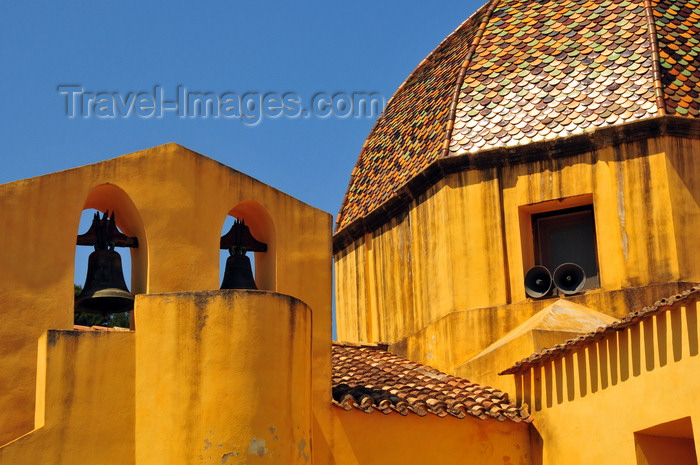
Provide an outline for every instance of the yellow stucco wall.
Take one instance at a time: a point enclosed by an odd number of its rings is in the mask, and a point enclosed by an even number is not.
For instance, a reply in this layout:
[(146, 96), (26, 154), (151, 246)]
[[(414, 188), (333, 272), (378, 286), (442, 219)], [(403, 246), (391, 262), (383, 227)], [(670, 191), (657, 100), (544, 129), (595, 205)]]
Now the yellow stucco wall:
[(368, 414), (355, 409), (348, 411), (333, 407), (333, 416), (335, 465), (435, 464), (448, 465), (452, 464), (509, 465), (531, 465), (533, 455), (530, 445), (530, 428), (527, 424), (508, 421), (501, 422), (492, 419), (484, 420), (469, 417), (462, 419), (451, 417), (440, 417), (431, 414), (421, 417), (411, 414), (404, 417), (397, 413), (386, 415), (377, 412)]
[(505, 360), (521, 360), (540, 350), (550, 348), (564, 340), (572, 339), (583, 332), (590, 332), (614, 322), (614, 317), (575, 304), (569, 300), (559, 299), (538, 313), (472, 358), (462, 364), (455, 367), (454, 372), (468, 379), (479, 379), (481, 383), (511, 393), (516, 392), (512, 377), (500, 376), (500, 372), (507, 368), (502, 365)]
[[(532, 213), (592, 203), (594, 208), (601, 287), (570, 298), (574, 302), (617, 317), (683, 289), (700, 280), (700, 256), (691, 239), (700, 226), (700, 183), (694, 179), (699, 167), (695, 156), (700, 150), (700, 141), (667, 136), (614, 145), (573, 156), (471, 171), (448, 175), (411, 203), (407, 211), (335, 254), (338, 336), (340, 340), (392, 343), (391, 350), (407, 357), (479, 381), (479, 374), (465, 369), (458, 372), (460, 366), (548, 304), (553, 298), (536, 301), (526, 298), (523, 282), (525, 273), (534, 263), (529, 219)], [(515, 360), (504, 360), (492, 369), (504, 369)]]
[[(339, 340), (380, 341), (394, 342), (432, 323), (455, 309), (482, 307), (506, 302), (503, 244), (500, 233), (499, 183), (491, 174), (471, 171), (450, 176), (429, 189), (425, 195), (413, 203), (407, 217), (395, 218), (375, 232), (366, 235), (336, 256), (336, 310)], [(469, 205), (471, 214), (459, 210)], [(484, 252), (491, 254), (487, 261)]]
[(25, 465), (48, 464), (56, 465), (97, 464), (129, 465), (134, 463), (134, 390), (135, 334), (131, 332), (96, 332), (53, 330), (43, 333), (39, 341), (39, 366), (36, 420), (36, 429), (0, 448), (0, 465)]
[[(71, 329), (73, 322), (73, 298), (75, 242), (82, 210), (88, 208), (116, 210), (117, 224), (122, 231), (139, 238), (139, 248), (132, 250), (132, 291), (136, 293), (155, 293), (219, 289), (219, 240), (226, 215), (231, 214), (245, 221), (256, 238), (269, 244), (269, 251), (256, 257), (256, 279), (260, 288), (290, 295), (304, 301), (314, 312), (312, 335), (312, 387), (315, 398), (330, 399), (331, 271), (330, 216), (252, 178), (176, 144), (168, 144), (91, 165), (7, 184), (0, 185), (0, 248), (3, 265), (0, 269), (0, 299), (3, 303), (3, 317), (12, 324), (1, 327), (0, 385), (13, 387), (0, 391), (0, 444), (10, 441), (31, 430), (34, 422), (37, 348), (37, 340), (47, 329)], [(314, 438), (320, 457), (331, 457), (325, 439), (330, 425), (330, 412), (326, 408), (313, 411)]]
[[(514, 304), (467, 310), (453, 312), (407, 338), (390, 346), (390, 351), (404, 356), (412, 360), (422, 361), (442, 370), (470, 380), (499, 388), (512, 393), (512, 380), (495, 375), (511, 366), (514, 362), (531, 354), (534, 350), (527, 350), (522, 346), (517, 357), (504, 356), (505, 352), (489, 359), (488, 363), (478, 366), (472, 366), (468, 362), (488, 346), (498, 341), (509, 332), (523, 323), (534, 314), (553, 303), (553, 299), (548, 299), (533, 301), (528, 299)], [(606, 292), (594, 292), (576, 296), (566, 297), (566, 301), (587, 306), (602, 312), (606, 309), (614, 309), (607, 312), (615, 317), (623, 317), (630, 308), (640, 308), (656, 301), (662, 296), (666, 297), (686, 290), (693, 286), (689, 283), (670, 283)], [(549, 339), (547, 347), (573, 337), (562, 332), (558, 340)], [(571, 331), (578, 327), (577, 322), (572, 322)], [(591, 329), (586, 327), (576, 333), (587, 332)]]
[(668, 464), (679, 465), (698, 465), (697, 456), (694, 439), (679, 437), (672, 437), (635, 434), (637, 465), (664, 465)]
[[(159, 294), (138, 296), (136, 359), (136, 461), (140, 464), (305, 464), (311, 462), (311, 309), (299, 300), (272, 292), (231, 290)], [(313, 401), (328, 410), (330, 397)]]
[[(697, 267), (700, 262), (700, 251), (693, 241), (688, 240), (688, 235), (700, 230), (700, 175), (700, 160), (697, 156), (698, 151), (698, 142), (684, 139), (669, 139), (668, 143), (671, 148), (667, 153), (666, 164), (666, 172), (668, 177), (671, 209), (674, 220), (679, 225), (674, 228), (681, 278), (687, 280), (698, 280), (697, 273)], [(696, 156), (683, 156), (693, 152)]]
[[(560, 359), (515, 376), (518, 400), (529, 404), (544, 445), (544, 464), (560, 464), (565, 456), (567, 464), (637, 464), (635, 440), (635, 433), (665, 423), (690, 417), (696, 451), (700, 445), (700, 405), (697, 401), (698, 374), (700, 370), (698, 313), (700, 305), (696, 297), (679, 302), (672, 310), (645, 320), (639, 325), (617, 332), (587, 347), (571, 353)], [(672, 456), (672, 451), (667, 451), (667, 457)]]

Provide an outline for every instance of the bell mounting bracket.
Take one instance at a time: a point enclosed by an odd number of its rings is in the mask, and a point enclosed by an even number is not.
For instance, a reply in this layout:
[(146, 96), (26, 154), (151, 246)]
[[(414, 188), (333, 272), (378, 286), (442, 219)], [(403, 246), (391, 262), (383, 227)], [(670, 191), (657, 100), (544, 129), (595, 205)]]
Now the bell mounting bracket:
[(230, 230), (225, 235), (220, 238), (220, 250), (228, 249), (231, 254), (236, 253), (245, 255), (246, 251), (261, 252), (267, 252), (267, 244), (266, 244), (255, 239), (250, 232), (249, 228), (245, 225), (244, 221), (235, 220)]
[(115, 220), (115, 211), (110, 214), (107, 210), (100, 219), (100, 212), (95, 212), (91, 226), (87, 232), (77, 236), (77, 245), (88, 246), (94, 246), (96, 250), (112, 249), (115, 247), (127, 247), (134, 248), (138, 247), (138, 241), (137, 237), (130, 237), (120, 232), (117, 228)]

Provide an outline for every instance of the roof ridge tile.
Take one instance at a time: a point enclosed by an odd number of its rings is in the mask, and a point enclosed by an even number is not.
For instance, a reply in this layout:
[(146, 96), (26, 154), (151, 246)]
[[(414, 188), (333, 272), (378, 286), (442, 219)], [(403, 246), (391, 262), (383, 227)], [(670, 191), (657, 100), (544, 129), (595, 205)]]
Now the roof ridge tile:
[(385, 351), (361, 345), (341, 344), (333, 343), (333, 353), (333, 404), (346, 410), (356, 408), (368, 414), (378, 410), (385, 414), (396, 411), (403, 415), (411, 412), (420, 416), (431, 414), (441, 417), (451, 416), (464, 419), (467, 415), (483, 419), (489, 418), (501, 421), (509, 419), (515, 422), (532, 421), (528, 411), (510, 402), (508, 395), (497, 389), (479, 385)]

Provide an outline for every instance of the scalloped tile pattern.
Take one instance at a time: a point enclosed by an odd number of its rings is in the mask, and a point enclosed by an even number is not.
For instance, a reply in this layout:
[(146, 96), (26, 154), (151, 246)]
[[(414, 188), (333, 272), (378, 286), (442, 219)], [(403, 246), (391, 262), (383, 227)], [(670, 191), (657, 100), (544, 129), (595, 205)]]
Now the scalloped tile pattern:
[(700, 55), (700, 1), (674, 1), (667, 0), (657, 2), (654, 9), (654, 14), (659, 46), (659, 53), (665, 99), (665, 108), (668, 114), (672, 115), (697, 117), (700, 113)]
[(457, 88), (459, 72), (484, 21), (484, 31), (469, 62), (459, 90), (453, 129), (450, 136), (448, 156), (477, 152), (491, 148), (516, 146), (580, 133), (603, 127), (660, 115), (663, 110), (669, 115), (697, 117), (700, 113), (700, 0), (651, 0), (651, 14), (659, 53), (658, 62), (660, 99), (656, 97), (650, 23), (642, 0), (498, 0), (492, 14), (487, 18), (487, 4), (439, 45), (397, 91), (366, 141), (352, 175), (337, 221), (338, 230), (375, 210), (438, 157), (448, 136), (449, 109)]
[(583, 132), (590, 129), (658, 115), (655, 97), (648, 26), (642, 2), (604, 0), (550, 1), (529, 1), (501, 1), (491, 17), (477, 54), (470, 66), (461, 88), (450, 149), (452, 155), (498, 147), (514, 146)]
[(429, 413), (443, 417), (449, 415), (461, 418), (472, 416), (482, 419), (492, 419), (530, 422), (532, 419), (526, 409), (517, 407), (504, 392), (443, 373), (435, 369), (387, 352), (379, 347), (364, 346), (353, 344), (334, 343), (332, 350), (332, 388), (334, 405), (348, 410), (356, 408), (368, 413), (379, 411), (386, 414), (394, 412), (406, 415), (410, 412), (423, 417)]
[(405, 183), (437, 158), (446, 136), (445, 130), (451, 102), (457, 82), (458, 72), (481, 23), (483, 14), (480, 10), (464, 23), (426, 58), (399, 88), (388, 103), (383, 115), (378, 119), (364, 146), (351, 176), (350, 184), (337, 219), (339, 227), (365, 215), (379, 206), (395, 192), (395, 188)]

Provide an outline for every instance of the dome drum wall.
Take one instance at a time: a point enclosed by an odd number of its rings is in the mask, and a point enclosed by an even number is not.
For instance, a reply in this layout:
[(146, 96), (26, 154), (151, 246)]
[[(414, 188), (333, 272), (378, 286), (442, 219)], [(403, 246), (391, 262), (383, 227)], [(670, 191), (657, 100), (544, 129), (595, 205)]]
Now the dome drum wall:
[[(453, 208), (468, 203), (479, 217), (496, 219), (500, 218), (498, 179), (485, 180), (480, 172), (472, 171), (453, 175), (433, 187), (413, 203), (414, 207), (407, 216), (397, 217), (376, 231), (368, 235), (336, 257), (336, 274), (345, 278), (336, 280), (338, 335), (340, 340), (377, 340), (394, 341), (440, 318), (453, 309), (456, 301), (468, 300), (469, 287), (464, 285), (464, 280), (471, 280), (471, 285), (479, 287), (484, 292), (471, 300), (481, 306), (493, 301), (504, 302), (506, 298), (505, 291), (504, 256), (501, 249), (500, 223), (470, 221), (467, 216), (455, 214)], [(489, 250), (494, 259), (489, 261), (480, 260), (484, 250)], [(457, 232), (474, 239), (467, 248)], [(348, 329), (345, 317), (352, 319), (358, 325)], [(490, 286), (489, 280), (498, 277), (499, 286)], [(471, 262), (474, 266), (471, 271), (465, 271)], [(461, 184), (467, 187), (453, 189)], [(464, 248), (456, 255), (455, 250)]]
[(700, 122), (696, 119), (673, 117), (657, 117), (620, 125), (604, 127), (587, 133), (511, 147), (495, 148), (474, 153), (468, 153), (438, 159), (429, 164), (389, 197), (375, 209), (363, 216), (356, 218), (342, 227), (336, 229), (333, 240), (334, 253), (338, 254), (357, 239), (368, 233), (376, 230), (392, 218), (406, 215), (410, 204), (430, 187), (449, 174), (470, 170), (484, 170), (489, 168), (515, 165), (553, 159), (561, 159), (579, 155), (586, 152), (596, 152), (606, 147), (628, 142), (666, 136), (684, 138), (700, 139)]
[[(453, 373), (467, 368), (469, 360), (531, 316), (546, 302), (527, 299), (522, 281), (528, 268), (545, 260), (552, 250), (566, 249), (567, 243), (548, 244), (536, 227), (540, 218), (551, 218), (549, 225), (566, 218), (568, 207), (588, 212), (585, 229), (594, 231), (584, 251), (597, 275), (591, 289), (567, 299), (620, 318), (634, 305), (645, 304), (680, 290), (681, 283), (700, 281), (700, 252), (691, 240), (700, 228), (700, 161), (700, 0), (491, 0), (447, 37), (401, 85), (376, 123), (362, 149), (341, 208), (334, 237), (338, 337), (342, 340), (391, 342), (395, 352)], [(458, 372), (463, 376), (479, 381), (481, 373)]]
[[(651, 299), (676, 292), (678, 282), (700, 281), (700, 256), (690, 239), (700, 225), (700, 183), (694, 179), (700, 165), (694, 154), (700, 152), (700, 121), (674, 117), (663, 117), (601, 129), (593, 133), (507, 149), (494, 149), (501, 157), (492, 157), (469, 154), (436, 162), (437, 180), (427, 189), (403, 196), (404, 202), (384, 211), (383, 223), (376, 217), (376, 227), (349, 243), (344, 230), (336, 234), (336, 280), (338, 339), (391, 342), (399, 353), (448, 371), (464, 362), (536, 312), (540, 303), (528, 301), (523, 284), (525, 272), (533, 264), (533, 244), (524, 238), (533, 212), (545, 205), (547, 209), (568, 208), (570, 199), (582, 199), (593, 206), (601, 287), (572, 298), (580, 304), (621, 317), (640, 296)], [(467, 337), (449, 322), (462, 316), (472, 322), (460, 331), (473, 328)], [(449, 353), (438, 353), (437, 347), (451, 347)]]

